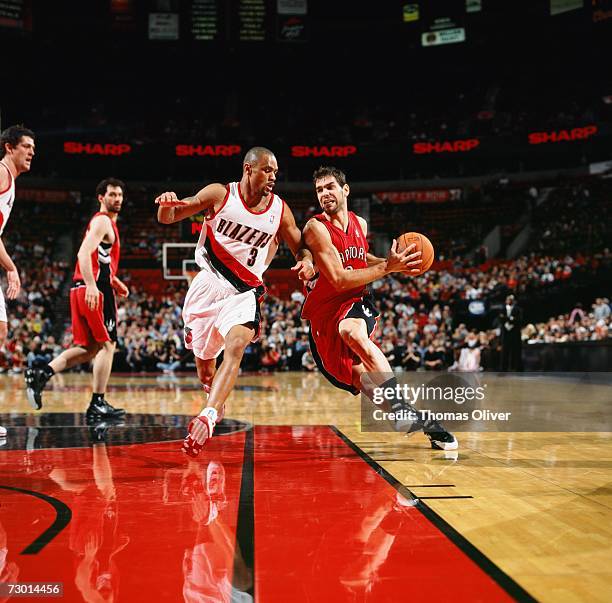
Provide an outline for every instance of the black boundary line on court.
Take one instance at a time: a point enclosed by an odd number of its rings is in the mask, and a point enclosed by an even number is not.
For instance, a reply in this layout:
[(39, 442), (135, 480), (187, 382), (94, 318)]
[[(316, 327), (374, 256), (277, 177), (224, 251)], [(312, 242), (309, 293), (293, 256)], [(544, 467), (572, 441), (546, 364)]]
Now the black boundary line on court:
[(418, 498), (419, 500), (446, 499), (470, 499), (474, 498), (472, 496), (464, 495), (451, 495), (449, 496), (419, 496)]
[(453, 484), (419, 484), (415, 485), (405, 484), (405, 487), (410, 488), (434, 488), (451, 487), (455, 487), (455, 485)]
[[(438, 529), (466, 555), (473, 561), (506, 592), (517, 600), (523, 602), (538, 603), (534, 598), (479, 550), (454, 528), (423, 502), (417, 502), (416, 508)], [(335, 426), (329, 425), (330, 429), (377, 473), (406, 498), (420, 500), (418, 496), (413, 493), (390, 473), (376, 462), (355, 443), (351, 440)]]
[(65, 503), (53, 497), (35, 491), (14, 487), (0, 485), (0, 488), (36, 497), (50, 504), (54, 509), (56, 513), (56, 517), (52, 525), (48, 528), (31, 543), (21, 551), (21, 555), (30, 555), (37, 554), (59, 534), (69, 523), (72, 517), (72, 511)]
[(253, 583), (251, 588), (247, 592), (255, 598), (255, 571), (254, 548), (254, 426), (246, 432), (245, 439), (241, 483), (239, 499), (233, 572), (232, 577), (232, 585), (236, 587), (237, 557), (241, 552), (245, 567), (251, 570)]

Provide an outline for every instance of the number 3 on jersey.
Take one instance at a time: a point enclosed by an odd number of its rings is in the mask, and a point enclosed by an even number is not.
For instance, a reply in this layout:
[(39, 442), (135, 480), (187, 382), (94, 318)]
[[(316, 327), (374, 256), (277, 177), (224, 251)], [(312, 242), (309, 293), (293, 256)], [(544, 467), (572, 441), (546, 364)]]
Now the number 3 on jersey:
[(258, 248), (254, 247), (249, 251), (249, 256), (247, 260), (247, 266), (252, 266), (255, 264), (258, 252)]

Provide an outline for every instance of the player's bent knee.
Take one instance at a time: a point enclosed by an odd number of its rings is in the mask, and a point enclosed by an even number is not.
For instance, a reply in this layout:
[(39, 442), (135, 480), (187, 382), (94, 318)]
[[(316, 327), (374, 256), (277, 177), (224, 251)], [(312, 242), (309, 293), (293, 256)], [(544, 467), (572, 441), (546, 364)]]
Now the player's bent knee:
[(367, 344), (368, 340), (367, 338), (358, 328), (351, 324), (346, 325), (342, 324), (339, 327), (339, 333), (343, 341), (352, 348), (357, 348), (366, 350), (368, 346)]
[(354, 337), (354, 328), (352, 325), (348, 325), (340, 324), (338, 331), (340, 336), (345, 343), (349, 344), (353, 341)]
[(95, 354), (101, 350), (104, 346), (103, 342), (97, 342), (97, 341), (88, 345), (85, 349), (90, 353)]

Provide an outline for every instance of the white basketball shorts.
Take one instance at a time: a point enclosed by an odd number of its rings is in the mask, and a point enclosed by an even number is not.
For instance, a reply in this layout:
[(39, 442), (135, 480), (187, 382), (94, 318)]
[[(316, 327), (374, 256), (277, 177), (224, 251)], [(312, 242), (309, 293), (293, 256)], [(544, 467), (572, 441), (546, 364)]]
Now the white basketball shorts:
[(190, 284), (185, 300), (183, 309), (184, 335), (185, 347), (193, 350), (195, 356), (203, 360), (215, 359), (224, 348), (225, 338), (232, 327), (248, 323), (254, 323), (255, 334), (253, 341), (258, 340), (261, 317), (259, 302), (253, 289), (240, 294), (229, 282), (203, 268), (196, 276)]

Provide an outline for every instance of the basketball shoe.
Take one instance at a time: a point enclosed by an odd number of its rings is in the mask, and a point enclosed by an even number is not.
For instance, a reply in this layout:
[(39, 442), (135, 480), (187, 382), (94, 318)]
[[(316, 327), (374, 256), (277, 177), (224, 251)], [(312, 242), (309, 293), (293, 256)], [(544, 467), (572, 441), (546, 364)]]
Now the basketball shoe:
[(430, 441), (432, 449), (449, 451), (458, 449), (458, 442), (454, 435), (447, 431), (441, 424), (434, 420), (424, 421), (423, 431)]
[(125, 410), (121, 408), (115, 408), (104, 399), (101, 400), (91, 401), (88, 408), (87, 407), (86, 415), (88, 423), (90, 423), (109, 418), (123, 418), (125, 414)]
[(37, 410), (42, 408), (42, 393), (44, 388), (50, 377), (44, 370), (36, 368), (28, 368), (24, 370), (24, 375), (26, 386), (26, 394), (28, 401), (33, 408)]
[(183, 442), (182, 449), (184, 453), (191, 457), (197, 457), (208, 439), (212, 437), (216, 424), (223, 420), (225, 412), (225, 406), (224, 404), (218, 414), (215, 412), (209, 412), (209, 409), (206, 409), (205, 414), (196, 417), (190, 421), (188, 428), (188, 433)]
[(410, 435), (414, 433), (422, 430), (429, 439), (433, 449), (444, 450), (448, 451), (458, 449), (458, 444), (457, 439), (438, 422), (434, 420), (427, 420), (422, 418), (422, 414), (419, 410), (412, 409), (413, 413), (405, 413), (406, 419), (396, 420), (395, 425), (395, 430), (404, 432)]
[(208, 416), (204, 415), (193, 418), (188, 427), (188, 433), (183, 442), (182, 449), (184, 453), (191, 457), (197, 457), (202, 449), (207, 440), (211, 438), (213, 434), (215, 423)]

